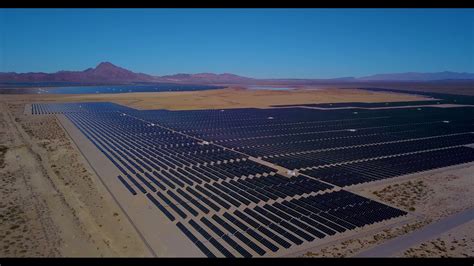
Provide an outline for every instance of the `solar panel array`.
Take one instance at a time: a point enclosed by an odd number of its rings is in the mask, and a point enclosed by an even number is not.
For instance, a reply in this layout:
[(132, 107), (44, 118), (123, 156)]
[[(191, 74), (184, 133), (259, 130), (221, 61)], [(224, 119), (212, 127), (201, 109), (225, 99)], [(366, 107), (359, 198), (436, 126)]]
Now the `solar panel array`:
[(416, 101), (394, 102), (384, 102), (380, 103), (380, 102), (375, 103), (357, 102), (330, 103), (310, 104), (302, 104), (280, 105), (275, 105), (275, 107), (284, 107), (305, 106), (309, 107), (330, 108), (344, 108), (348, 107), (367, 108), (395, 107), (409, 106), (426, 105), (433, 105), (442, 104), (455, 103), (447, 100), (427, 100), (425, 101)]
[[(35, 114), (47, 114), (62, 113), (79, 128), (84, 135), (102, 151), (121, 172), (117, 179), (135, 197), (145, 197), (208, 257), (261, 256), (282, 251), (308, 243), (317, 243), (323, 238), (393, 218), (403, 216), (405, 212), (346, 191), (341, 187), (474, 161), (474, 149), (465, 146), (474, 142), (474, 108), (414, 108), (373, 110), (349, 109), (327, 111), (301, 108), (243, 109), (178, 111), (155, 110), (141, 111), (109, 103), (71, 103), (67, 104), (34, 104), (31, 111)], [(281, 167), (295, 171), (297, 176), (287, 177), (277, 171)]]
[[(381, 110), (340, 110), (324, 111), (298, 108), (270, 109), (211, 110), (178, 112), (163, 112), (159, 115), (150, 110), (142, 114), (145, 119), (179, 130), (187, 134), (263, 160), (340, 186), (346, 186), (428, 170), (472, 161), (471, 154), (474, 150), (463, 146), (474, 143), (474, 108), (469, 107), (449, 108), (428, 108), (385, 109)], [(416, 153), (439, 159), (440, 150), (444, 150), (442, 156), (457, 158), (448, 164), (448, 160), (435, 162), (417, 169), (410, 166)], [(333, 174), (327, 175), (322, 173), (331, 172), (339, 164), (347, 164), (346, 168), (361, 165), (359, 170), (354, 172), (335, 170), (344, 181), (336, 181)], [(369, 161), (383, 165), (373, 173), (364, 173), (371, 168), (364, 168), (367, 163), (353, 164), (358, 161)], [(384, 165), (397, 163), (399, 171), (389, 174), (384, 171)]]
[(365, 90), (381, 92), (391, 92), (409, 94), (416, 94), (432, 98), (432, 100), (414, 101), (392, 102), (377, 102), (373, 103), (359, 102), (326, 103), (312, 104), (301, 104), (279, 105), (275, 105), (275, 107), (286, 107), (303, 106), (308, 107), (329, 108), (327, 109), (336, 108), (346, 108), (348, 107), (365, 108), (398, 107), (416, 106), (423, 105), (453, 104), (474, 105), (474, 96), (460, 95), (449, 94), (443, 93), (429, 92), (425, 92), (408, 90), (403, 90), (380, 88), (360, 88)]

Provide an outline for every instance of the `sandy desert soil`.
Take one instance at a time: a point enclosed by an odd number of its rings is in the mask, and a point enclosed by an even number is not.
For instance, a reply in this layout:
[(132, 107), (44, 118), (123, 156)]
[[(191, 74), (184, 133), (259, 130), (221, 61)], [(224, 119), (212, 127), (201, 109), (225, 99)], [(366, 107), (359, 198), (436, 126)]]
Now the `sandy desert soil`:
[[(387, 180), (384, 184), (362, 186), (352, 190), (358, 194), (410, 212), (413, 212), (419, 217), (405, 225), (386, 229), (380, 232), (342, 241), (334, 245), (308, 252), (303, 256), (312, 257), (348, 257), (393, 238), (415, 230), (440, 219), (467, 209), (474, 206), (474, 173), (474, 163), (462, 166), (458, 166), (420, 174), (408, 176), (408, 178), (402, 177)], [(399, 255), (401, 256), (422, 256), (426, 253), (438, 257), (443, 255), (461, 257), (467, 254), (472, 257), (474, 253), (467, 248), (455, 247), (456, 252), (447, 251), (443, 253), (430, 242)], [(454, 246), (460, 243), (470, 243), (474, 237), (474, 230), (456, 229), (450, 234), (443, 234), (441, 240)], [(435, 243), (441, 245), (437, 239)]]
[(355, 238), (351, 238), (332, 245), (306, 252), (301, 257), (349, 257), (355, 255), (359, 252), (382, 243), (390, 239), (412, 232), (417, 229), (421, 228), (429, 223), (427, 220), (417, 220), (401, 226), (386, 228), (376, 233), (369, 234)]
[(440, 235), (440, 236), (433, 240), (422, 243), (418, 246), (412, 247), (403, 252), (400, 256), (413, 257), (474, 257), (474, 233), (474, 221), (471, 221), (452, 230)]
[(81, 95), (57, 95), (51, 94), (47, 95), (30, 94), (32, 95), (1, 95), (6, 99), (14, 101), (19, 100), (23, 100), (33, 102), (67, 102), (90, 101), (109, 101), (139, 109), (159, 109), (180, 110), (203, 109), (244, 108), (264, 108), (272, 105), (339, 102), (379, 102), (402, 101), (416, 101), (426, 99), (420, 96), (405, 94), (382, 92), (375, 92), (353, 89), (314, 89), (308, 88), (289, 91), (253, 90), (241, 88), (228, 88), (224, 89), (199, 91), (170, 92), (150, 93), (95, 94)]
[(358, 194), (371, 198), (385, 202), (399, 208), (409, 211), (413, 211), (434, 221), (439, 219), (462, 211), (474, 206), (474, 164), (470, 163), (463, 166), (454, 166), (445, 170), (441, 169), (436, 171), (423, 173), (413, 176), (407, 180), (404, 179), (397, 182), (397, 179), (389, 180), (390, 184), (373, 186), (359, 189)]
[(0, 168), (1, 179), (0, 228), (0, 257), (24, 257), (89, 256), (99, 257), (106, 256), (143, 256), (147, 254), (144, 245), (124, 215), (99, 182), (93, 171), (86, 164), (53, 116), (34, 117), (23, 115), (24, 104), (12, 104), (0, 103), (1, 124), (0, 135), (2, 146), (0, 156), (2, 164)]

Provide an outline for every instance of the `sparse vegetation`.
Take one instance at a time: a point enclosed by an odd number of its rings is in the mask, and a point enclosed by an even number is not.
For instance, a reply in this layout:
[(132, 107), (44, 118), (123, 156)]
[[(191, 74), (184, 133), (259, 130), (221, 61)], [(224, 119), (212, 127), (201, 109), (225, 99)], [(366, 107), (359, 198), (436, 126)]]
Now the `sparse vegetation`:
[(8, 150), (8, 147), (4, 146), (5, 145), (0, 145), (0, 168), (4, 168), (5, 164), (4, 159), (5, 155)]
[(466, 238), (463, 238), (458, 241), (455, 237), (452, 241), (447, 242), (441, 238), (437, 238), (437, 239), (423, 243), (415, 247), (410, 248), (405, 251), (403, 255), (409, 257), (470, 257), (473, 255), (466, 254), (470, 252), (465, 250), (469, 249), (468, 248), (468, 242)]
[(403, 183), (397, 184), (389, 185), (384, 188), (380, 190), (375, 191), (371, 192), (380, 199), (388, 203), (392, 204), (410, 211), (416, 211), (415, 205), (423, 199), (427, 198), (428, 194), (432, 192), (424, 182), (422, 179), (417, 181), (408, 181)]
[(371, 235), (359, 238), (355, 238), (346, 240), (339, 243), (322, 249), (316, 252), (308, 252), (303, 255), (305, 257), (346, 257), (351, 256), (369, 247), (374, 246), (378, 244), (401, 235), (403, 235), (422, 227), (430, 222), (429, 220), (423, 220), (397, 227), (385, 229), (378, 233)]

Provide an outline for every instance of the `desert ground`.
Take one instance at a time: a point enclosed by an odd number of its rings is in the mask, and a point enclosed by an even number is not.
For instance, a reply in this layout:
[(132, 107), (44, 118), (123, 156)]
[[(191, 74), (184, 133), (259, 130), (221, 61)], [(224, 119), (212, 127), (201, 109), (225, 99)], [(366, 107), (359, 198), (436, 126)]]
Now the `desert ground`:
[[(467, 164), (398, 177), (371, 184), (365, 184), (348, 189), (355, 193), (416, 214), (417, 218), (403, 225), (391, 228), (386, 228), (379, 232), (363, 234), (356, 238), (345, 239), (333, 245), (320, 248), (306, 252), (303, 256), (312, 257), (349, 257), (394, 238), (414, 231), (448, 216), (458, 213), (473, 207), (474, 201), (474, 163)], [(418, 246), (409, 248), (396, 256), (405, 257), (422, 256), (441, 257), (473, 257), (474, 236), (468, 228), (472, 228), (472, 221), (450, 232), (444, 233), (426, 243), (422, 243)], [(440, 249), (435, 245), (442, 245), (446, 247)]]
[(108, 101), (129, 106), (138, 109), (157, 109), (180, 110), (207, 109), (238, 108), (266, 108), (273, 105), (296, 104), (349, 102), (374, 102), (407, 101), (417, 101), (425, 99), (424, 97), (407, 94), (383, 92), (377, 92), (353, 89), (327, 89), (301, 88), (288, 91), (260, 90), (252, 90), (244, 88), (232, 87), (228, 88), (202, 91), (165, 92), (155, 93), (133, 93), (111, 94), (86, 94), (82, 95), (78, 94), (41, 94), (19, 95), (2, 95), (5, 101), (13, 100), (11, 101), (51, 102)]
[[(423, 97), (405, 94), (374, 92), (351, 89), (340, 90), (336, 89), (300, 89), (292, 91), (248, 90), (240, 88), (190, 92), (136, 93), (87, 95), (0, 95), (0, 242), (0, 257), (69, 257), (92, 256), (96, 257), (125, 256), (149, 256), (144, 243), (100, 181), (97, 176), (60, 125), (55, 116), (29, 116), (24, 114), (24, 104), (40, 102), (109, 101), (140, 109), (169, 109), (174, 110), (240, 108), (262, 108), (280, 104), (347, 102), (418, 101)], [(473, 206), (474, 182), (474, 165), (469, 165), (397, 178), (373, 185), (352, 188), (353, 192), (417, 214), (418, 218), (399, 226), (343, 240), (328, 246), (306, 251), (302, 256), (318, 257), (322, 256), (339, 257), (350, 256), (394, 237), (408, 233), (434, 221)], [(435, 239), (407, 249), (401, 256), (473, 256), (473, 222), (463, 226), (461, 230), (440, 235)]]
[(1, 102), (0, 143), (2, 143), (0, 158), (1, 190), (0, 221), (0, 234), (1, 244), (0, 257), (71, 257), (92, 256), (96, 257), (111, 256), (143, 256), (145, 251), (143, 244), (103, 186), (99, 182), (97, 177), (62, 130), (54, 117), (33, 117), (23, 115), (24, 105)]
[(452, 231), (443, 234), (435, 239), (422, 243), (419, 245), (408, 249), (399, 255), (409, 257), (472, 257), (474, 253), (474, 249), (473, 245), (474, 241), (472, 234), (474, 230), (474, 222), (469, 222)]

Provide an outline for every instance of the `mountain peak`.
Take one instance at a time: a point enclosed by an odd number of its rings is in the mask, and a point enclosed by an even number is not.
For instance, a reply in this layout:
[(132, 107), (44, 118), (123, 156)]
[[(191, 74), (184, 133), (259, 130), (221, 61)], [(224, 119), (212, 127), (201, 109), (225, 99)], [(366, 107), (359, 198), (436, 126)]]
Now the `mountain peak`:
[(128, 70), (117, 66), (109, 62), (100, 62), (95, 68), (90, 70), (90, 73), (94, 74), (94, 75), (107, 77), (122, 78), (131, 78), (136, 75), (136, 74), (131, 71)]
[(106, 61), (107, 62), (102, 62), (97, 65), (95, 69), (95, 70), (104, 69), (123, 69), (111, 63)]

